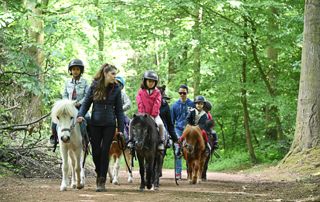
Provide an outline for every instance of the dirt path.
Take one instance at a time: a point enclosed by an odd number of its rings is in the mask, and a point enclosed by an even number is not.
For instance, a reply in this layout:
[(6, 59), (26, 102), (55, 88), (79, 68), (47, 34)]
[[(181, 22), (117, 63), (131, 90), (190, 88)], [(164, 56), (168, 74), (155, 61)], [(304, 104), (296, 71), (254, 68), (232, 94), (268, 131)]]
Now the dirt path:
[(91, 202), (98, 201), (139, 202), (170, 201), (197, 202), (220, 201), (277, 201), (320, 201), (320, 190), (319, 184), (320, 180), (294, 181), (287, 181), (285, 182), (270, 180), (266, 176), (246, 174), (208, 173), (208, 181), (195, 185), (189, 185), (184, 172), (183, 180), (179, 181), (179, 186), (176, 185), (173, 178), (173, 170), (164, 170), (159, 191), (152, 191), (148, 190), (143, 192), (138, 191), (139, 183), (139, 174), (134, 170), (134, 182), (130, 184), (126, 182), (126, 176), (124, 171), (121, 171), (120, 178), (120, 185), (107, 184), (107, 192), (99, 193), (95, 192), (95, 177), (88, 177), (86, 180), (86, 185), (84, 189), (80, 190), (69, 189), (65, 192), (59, 192), (60, 179), (22, 178), (10, 177), (0, 178), (0, 201), (82, 201)]

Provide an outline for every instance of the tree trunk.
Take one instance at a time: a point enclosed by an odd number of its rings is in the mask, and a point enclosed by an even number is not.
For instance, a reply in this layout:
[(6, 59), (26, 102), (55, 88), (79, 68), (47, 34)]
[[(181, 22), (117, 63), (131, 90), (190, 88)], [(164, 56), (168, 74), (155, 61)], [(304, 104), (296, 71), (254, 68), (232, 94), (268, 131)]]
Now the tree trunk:
[[(267, 75), (263, 69), (262, 65), (260, 62), (258, 55), (257, 47), (257, 43), (252, 37), (250, 38), (251, 42), (251, 47), (254, 60), (261, 76), (261, 77), (265, 84), (269, 94), (275, 101), (276, 99), (276, 90), (272, 84), (272, 79), (269, 79), (274, 76)], [(274, 103), (272, 106), (266, 106), (267, 108), (266, 112), (269, 113), (267, 117), (269, 116), (273, 118), (270, 119), (274, 119), (276, 125), (276, 129), (266, 129), (271, 131), (274, 130), (277, 132), (277, 138), (281, 140), (284, 139), (284, 138), (280, 116), (279, 109)], [(253, 32), (254, 33), (256, 32), (256, 28), (253, 21), (250, 21)], [(272, 57), (276, 57), (276, 53), (274, 51)], [(268, 53), (271, 54), (271, 53), (272, 52)]]
[[(247, 71), (247, 59), (245, 54), (242, 59), (242, 77), (241, 100), (243, 106), (244, 120), (244, 125), (246, 137), (246, 141), (247, 147), (252, 164), (253, 163), (257, 163), (257, 159), (255, 155), (254, 149), (252, 144), (250, 126), (249, 121), (250, 121), (248, 108), (247, 95), (246, 85), (247, 77), (246, 75)], [(247, 45), (248, 35), (246, 31), (244, 34), (244, 39), (245, 45), (246, 45)], [(247, 50), (246, 46), (244, 48), (244, 53), (247, 53)], [(245, 18), (245, 27), (247, 27), (247, 22)]]
[[(268, 138), (275, 140), (279, 139), (283, 139), (283, 135), (281, 123), (279, 113), (278, 107), (271, 103), (266, 106), (265, 115), (266, 119), (265, 123), (266, 129), (266, 137), (270, 137)], [(268, 34), (268, 39), (267, 56), (269, 59), (269, 65), (267, 77), (268, 77), (268, 81), (270, 82), (270, 86), (276, 86), (276, 82), (278, 75), (278, 68), (277, 64), (278, 60), (278, 49), (274, 46), (277, 42), (273, 34)], [(278, 10), (273, 6), (272, 5), (269, 9), (268, 26), (269, 33), (277, 33), (279, 29), (277, 18), (278, 14)], [(276, 98), (275, 88), (273, 91), (274, 93), (273, 97)], [(275, 125), (271, 124), (275, 122)]]
[(289, 154), (292, 153), (292, 154), (312, 148), (319, 147), (320, 145), (320, 73), (320, 4), (320, 0), (305, 0), (304, 31), (303, 35), (304, 37), (302, 53), (302, 61), (299, 92), (297, 112), (295, 136)]
[[(43, 86), (44, 80), (42, 71), (42, 67), (44, 63), (44, 53), (42, 49), (44, 42), (44, 23), (42, 19), (42, 8), (46, 8), (48, 4), (48, 0), (41, 1), (41, 6), (37, 5), (39, 4), (37, 0), (25, 0), (24, 4), (26, 8), (32, 11), (32, 15), (28, 17), (30, 23), (30, 27), (28, 31), (31, 40), (33, 44), (27, 49), (28, 55), (32, 58), (32, 62), (36, 69), (35, 71), (38, 73), (37, 79), (40, 87)], [(33, 119), (41, 116), (41, 112), (42, 100), (41, 94), (37, 95), (31, 93), (28, 103), (33, 103), (27, 107), (26, 114), (24, 122), (32, 121)]]
[[(169, 50), (168, 53), (168, 84), (170, 87), (173, 83), (171, 82), (174, 81), (174, 75), (176, 75), (176, 69), (175, 62), (174, 60), (172, 51)], [(174, 35), (172, 31), (170, 31), (170, 36), (169, 34), (170, 41), (173, 41)]]
[(98, 36), (98, 55), (100, 63), (104, 63), (104, 44), (105, 26), (104, 20), (101, 16), (100, 12), (102, 12), (100, 8), (99, 1), (100, 0), (95, 0), (95, 2), (94, 3), (98, 11), (97, 12)]
[(194, 85), (193, 83), (194, 91), (194, 96), (200, 95), (200, 90), (199, 88), (201, 76), (200, 74), (201, 64), (201, 28), (200, 28), (202, 17), (202, 9), (200, 8), (196, 8), (195, 21), (195, 23), (193, 27), (194, 32), (193, 33), (193, 38), (196, 42), (196, 44), (193, 52), (194, 54), (193, 70), (194, 72)]

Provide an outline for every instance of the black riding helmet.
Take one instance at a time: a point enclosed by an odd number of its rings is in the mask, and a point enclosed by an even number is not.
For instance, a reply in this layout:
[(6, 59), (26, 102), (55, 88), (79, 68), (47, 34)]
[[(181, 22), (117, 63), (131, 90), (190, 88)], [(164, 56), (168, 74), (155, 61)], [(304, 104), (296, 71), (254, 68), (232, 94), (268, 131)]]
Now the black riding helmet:
[(194, 104), (195, 103), (201, 102), (205, 104), (206, 100), (205, 100), (204, 96), (198, 95), (200, 96), (196, 96), (194, 100)]
[(207, 111), (211, 111), (212, 107), (212, 106), (211, 102), (207, 101), (204, 103), (204, 110)]
[(146, 80), (154, 80), (155, 82), (155, 84), (153, 88), (151, 89), (154, 89), (157, 85), (159, 78), (156, 72), (151, 70), (148, 70), (147, 72), (146, 70), (143, 76), (143, 83), (145, 87), (147, 87), (146, 82)]
[(82, 61), (83, 60), (78, 59), (74, 59), (72, 60), (71, 60), (68, 66), (68, 70), (70, 74), (71, 75), (72, 75), (71, 73), (71, 69), (73, 66), (77, 66), (81, 69), (80, 70), (81, 75), (84, 71), (84, 65)]

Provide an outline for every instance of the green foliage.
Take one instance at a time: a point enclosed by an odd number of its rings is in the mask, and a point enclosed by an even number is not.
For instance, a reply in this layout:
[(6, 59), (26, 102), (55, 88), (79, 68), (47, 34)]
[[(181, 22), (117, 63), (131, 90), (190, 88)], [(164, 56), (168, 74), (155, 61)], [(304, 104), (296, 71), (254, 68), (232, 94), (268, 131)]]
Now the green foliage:
[(208, 170), (215, 171), (221, 171), (225, 170), (230, 171), (236, 171), (248, 168), (252, 166), (248, 153), (247, 153), (243, 151), (238, 151), (236, 152), (230, 152), (226, 153), (220, 152), (221, 158), (217, 159), (218, 158), (213, 158), (213, 159), (209, 161)]
[[(246, 137), (243, 125), (243, 110), (241, 90), (246, 88), (247, 94), (250, 128), (255, 152), (260, 162), (271, 162), (279, 160), (285, 155), (293, 138), (295, 126), (296, 104), (299, 85), (303, 19), (303, 2), (282, 0), (278, 1), (196, 1), (142, 0), (114, 2), (99, 0), (99, 4), (82, 0), (50, 1), (48, 6), (41, 5), (42, 12), (36, 14), (29, 10), (19, 1), (5, 1), (0, 11), (0, 85), (1, 89), (0, 124), (4, 125), (25, 119), (19, 108), (9, 112), (9, 108), (15, 106), (26, 108), (32, 96), (40, 96), (43, 104), (42, 113), (49, 112), (54, 101), (60, 98), (64, 80), (69, 77), (66, 64), (73, 58), (81, 58), (85, 63), (85, 77), (90, 81), (101, 65), (106, 62), (118, 64), (121, 75), (125, 76), (127, 85), (125, 89), (131, 100), (133, 105), (128, 114), (130, 116), (137, 111), (135, 97), (141, 83), (141, 77), (144, 71), (150, 69), (156, 70), (160, 77), (160, 85), (167, 84), (167, 94), (172, 97), (171, 104), (180, 97), (176, 92), (179, 85), (185, 82), (190, 88), (189, 98), (193, 99), (194, 76), (199, 73), (201, 77), (199, 88), (200, 93), (213, 103), (212, 114), (216, 122), (215, 129), (219, 136), (222, 158), (214, 160), (210, 168), (217, 170), (235, 168), (250, 165), (246, 147)], [(29, 37), (30, 22), (27, 17), (31, 14), (43, 20), (44, 44), (38, 44)], [(269, 116), (268, 110), (277, 107), (282, 128), (286, 141), (271, 140), (267, 133), (277, 128), (274, 115)], [(256, 45), (256, 53), (262, 69), (266, 74), (275, 93), (271, 96), (258, 68), (253, 53), (252, 44)], [(202, 10), (200, 41), (194, 39), (194, 15), (200, 6)], [(44, 53), (45, 60), (40, 69), (36, 65), (33, 57), (27, 52), (31, 46)], [(201, 59), (201, 72), (193, 72), (195, 44), (200, 45)], [(245, 84), (241, 80), (241, 74), (244, 57), (247, 63), (247, 80)], [(173, 168), (173, 158), (170, 150), (166, 156), (165, 167)], [(271, 47), (277, 51), (277, 58), (275, 62), (267, 55)], [(98, 37), (102, 37), (104, 44), (103, 51), (98, 50)], [(104, 36), (99, 36), (98, 30), (104, 28)], [(243, 39), (244, 34), (248, 34), (248, 40)], [(105, 61), (99, 61), (102, 55)]]

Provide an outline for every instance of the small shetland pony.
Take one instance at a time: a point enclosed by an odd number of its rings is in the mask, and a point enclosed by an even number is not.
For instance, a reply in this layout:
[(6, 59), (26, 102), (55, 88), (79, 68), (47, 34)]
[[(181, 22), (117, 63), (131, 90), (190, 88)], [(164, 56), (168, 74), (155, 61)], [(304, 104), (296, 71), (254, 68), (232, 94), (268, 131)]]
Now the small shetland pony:
[(146, 185), (147, 189), (158, 190), (159, 186), (159, 180), (161, 168), (161, 159), (163, 158), (162, 153), (157, 150), (157, 147), (160, 141), (160, 137), (157, 128), (156, 124), (152, 118), (147, 114), (138, 114), (134, 115), (130, 125), (130, 130), (129, 130), (131, 138), (133, 138), (135, 147), (135, 151), (138, 159), (139, 165), (139, 171), (141, 179), (140, 187), (140, 191), (144, 191)]
[[(128, 182), (131, 183), (133, 182), (132, 167), (130, 166), (131, 158), (130, 149), (126, 148), (126, 144), (124, 136), (120, 136), (119, 133), (116, 133), (113, 138), (113, 140), (109, 151), (109, 155), (110, 159), (112, 159), (114, 163), (112, 167), (112, 173), (109, 165), (108, 173), (110, 178), (110, 183), (117, 185), (119, 184), (119, 175), (120, 163), (120, 159), (124, 150), (124, 156), (126, 163), (126, 167), (128, 174)], [(111, 160), (109, 162), (109, 164), (111, 164)], [(128, 166), (130, 167), (128, 169), (127, 165)]]
[(186, 161), (187, 165), (187, 177), (189, 181), (190, 184), (195, 184), (199, 182), (201, 178), (203, 166), (207, 157), (207, 155), (205, 151), (205, 142), (202, 135), (201, 129), (197, 126), (195, 126), (187, 125), (181, 137), (184, 139), (183, 151), (183, 155)]
[(74, 102), (70, 100), (58, 100), (55, 104), (51, 112), (52, 121), (57, 124), (57, 129), (61, 155), (62, 159), (62, 180), (60, 188), (60, 191), (66, 191), (68, 184), (68, 175), (69, 167), (71, 170), (71, 188), (83, 189), (84, 185), (85, 176), (84, 173), (84, 168), (81, 166), (83, 161), (82, 156), (83, 143), (80, 128), (80, 124), (76, 123), (76, 119), (78, 111), (74, 105)]

